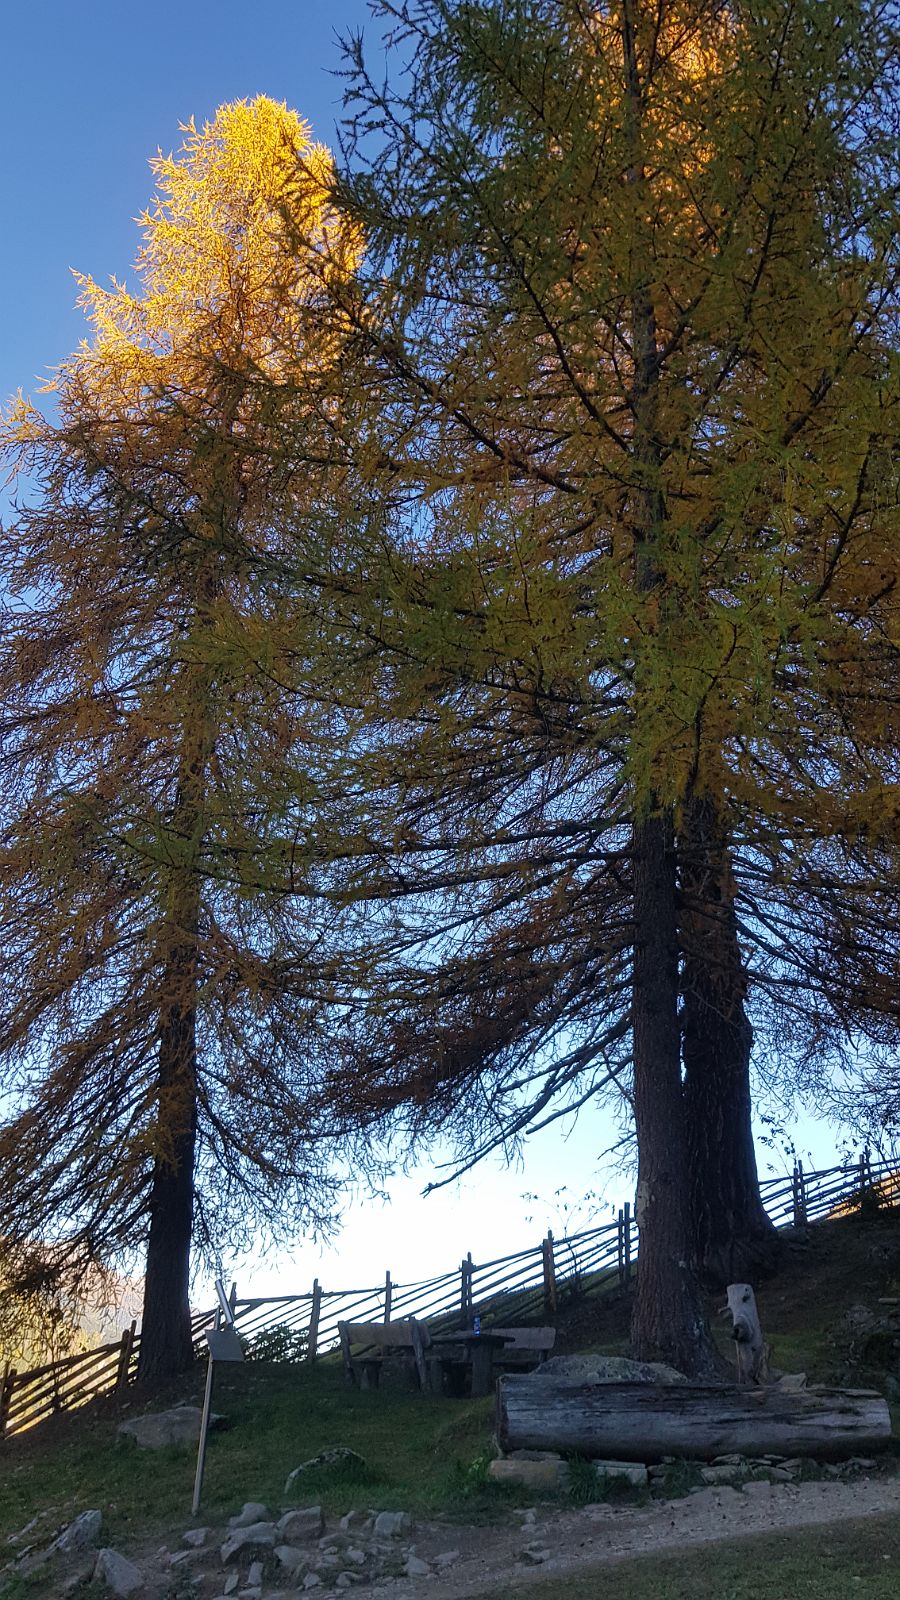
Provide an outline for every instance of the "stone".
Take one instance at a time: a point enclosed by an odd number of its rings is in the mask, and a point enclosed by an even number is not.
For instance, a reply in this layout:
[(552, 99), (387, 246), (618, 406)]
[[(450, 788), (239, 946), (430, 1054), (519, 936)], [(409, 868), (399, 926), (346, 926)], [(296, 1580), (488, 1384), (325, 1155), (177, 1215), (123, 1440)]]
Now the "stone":
[(357, 1469), (364, 1469), (365, 1461), (359, 1453), (345, 1446), (337, 1446), (322, 1451), (316, 1456), (302, 1463), (289, 1474), (285, 1486), (285, 1494), (291, 1493), (298, 1478), (307, 1473), (329, 1468), (351, 1467)]
[(143, 1576), (139, 1568), (120, 1553), (110, 1548), (104, 1548), (98, 1552), (94, 1574), (95, 1580), (101, 1580), (118, 1600), (126, 1600), (129, 1596), (137, 1594), (144, 1586)]
[(404, 1568), (407, 1576), (411, 1578), (424, 1577), (429, 1574), (430, 1568), (428, 1563), (416, 1555), (412, 1554), (406, 1560)]
[(303, 1590), (309, 1590), (318, 1587), (322, 1585), (322, 1579), (318, 1574), (311, 1572), (305, 1576), (303, 1583)]
[(625, 1481), (634, 1487), (640, 1488), (646, 1487), (648, 1482), (648, 1473), (647, 1468), (644, 1464), (638, 1463), (599, 1459), (592, 1462), (593, 1468), (598, 1478), (607, 1478)]
[(324, 1518), (321, 1506), (317, 1505), (288, 1511), (278, 1521), (277, 1530), (284, 1543), (294, 1543), (318, 1539), (323, 1532)]
[(264, 1504), (256, 1502), (246, 1502), (240, 1512), (228, 1520), (228, 1527), (232, 1529), (247, 1527), (257, 1523), (268, 1521), (268, 1509)]
[(517, 1456), (495, 1459), (488, 1464), (487, 1475), (491, 1481), (519, 1485), (535, 1490), (553, 1490), (565, 1485), (568, 1477), (568, 1465), (559, 1456), (548, 1456), (542, 1459), (530, 1459)]
[(733, 1485), (746, 1469), (733, 1465), (715, 1465), (701, 1468), (700, 1474), (704, 1484), (709, 1485)]
[(715, 1456), (712, 1461), (712, 1466), (747, 1467), (747, 1460), (743, 1455), (736, 1453)]
[(529, 1547), (521, 1552), (520, 1559), (524, 1564), (534, 1566), (541, 1565), (550, 1559), (551, 1551), (544, 1547)]
[(773, 1481), (784, 1482), (788, 1482), (792, 1481), (795, 1475), (794, 1471), (782, 1466), (775, 1466), (770, 1469), (770, 1476)]
[(345, 1572), (340, 1572), (335, 1580), (335, 1587), (342, 1590), (345, 1590), (351, 1587), (353, 1580), (349, 1574)]
[(371, 1514), (362, 1510), (354, 1509), (340, 1517), (338, 1527), (345, 1532), (353, 1530), (363, 1532), (367, 1531), (371, 1526)]
[(459, 1549), (454, 1549), (438, 1553), (434, 1559), (434, 1564), (438, 1569), (442, 1571), (451, 1567), (459, 1560), (460, 1554)]
[(366, 1554), (363, 1550), (353, 1547), (348, 1547), (345, 1552), (345, 1558), (356, 1566), (361, 1566), (365, 1564), (367, 1558)]
[(239, 1571), (233, 1571), (227, 1575), (225, 1579), (223, 1592), (225, 1596), (231, 1596), (238, 1588), (241, 1581), (241, 1577)]
[(309, 1558), (308, 1553), (301, 1550), (294, 1546), (286, 1544), (281, 1544), (274, 1547), (274, 1556), (287, 1573), (294, 1573), (304, 1568), (308, 1565)]
[[(171, 1445), (197, 1444), (200, 1434), (201, 1408), (188, 1405), (182, 1405), (157, 1413), (147, 1413), (119, 1424), (116, 1433), (124, 1438), (133, 1439), (140, 1448), (158, 1450)], [(225, 1420), (221, 1415), (215, 1414), (210, 1417), (210, 1427)]]
[(412, 1525), (412, 1520), (408, 1513), (402, 1511), (398, 1512), (382, 1511), (375, 1515), (373, 1530), (377, 1537), (383, 1537), (396, 1538), (409, 1531)]
[(102, 1524), (102, 1514), (100, 1510), (92, 1509), (80, 1513), (61, 1533), (49, 1547), (49, 1554), (69, 1554), (87, 1549), (96, 1545)]
[(247, 1575), (247, 1587), (254, 1588), (261, 1588), (263, 1579), (263, 1563), (257, 1559), (251, 1562)]
[(221, 1547), (221, 1557), (223, 1565), (230, 1565), (242, 1556), (252, 1556), (255, 1551), (273, 1549), (276, 1535), (274, 1525), (268, 1522), (260, 1522), (249, 1526), (233, 1530)]
[(596, 1355), (552, 1357), (529, 1375), (531, 1381), (573, 1380), (591, 1384), (637, 1382), (670, 1385), (687, 1383), (685, 1375), (665, 1364), (632, 1361), (626, 1358)]
[(205, 1545), (209, 1530), (205, 1527), (186, 1530), (182, 1537), (182, 1542), (187, 1545), (194, 1548), (199, 1548)]

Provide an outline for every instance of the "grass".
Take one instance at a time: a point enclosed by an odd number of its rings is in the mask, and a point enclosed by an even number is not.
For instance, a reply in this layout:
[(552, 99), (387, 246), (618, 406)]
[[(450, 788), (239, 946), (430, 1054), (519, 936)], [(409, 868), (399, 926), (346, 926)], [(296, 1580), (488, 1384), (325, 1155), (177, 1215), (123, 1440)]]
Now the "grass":
[(568, 1572), (565, 1577), (490, 1591), (490, 1600), (517, 1600), (525, 1593), (529, 1600), (600, 1600), (601, 1596), (614, 1595), (616, 1600), (895, 1600), (900, 1588), (900, 1529), (896, 1516), (881, 1516), (830, 1528), (822, 1526), (703, 1547), (682, 1553), (632, 1558), (580, 1574)]
[[(256, 1499), (272, 1507), (319, 1500), (327, 1512), (338, 1515), (360, 1504), (427, 1514), (517, 1502), (515, 1496), (483, 1481), (471, 1464), (491, 1455), (492, 1401), (461, 1402), (390, 1389), (364, 1391), (348, 1390), (336, 1366), (247, 1364), (218, 1376), (212, 1406), (227, 1417), (227, 1426), (210, 1434), (202, 1507), (210, 1521), (232, 1514), (245, 1500)], [(196, 1453), (193, 1448), (173, 1447), (150, 1455), (116, 1436), (116, 1417), (81, 1414), (4, 1445), (0, 1459), (0, 1541), (25, 1526), (40, 1505), (45, 1526), (67, 1522), (82, 1509), (101, 1507), (106, 1538), (125, 1547), (160, 1527), (188, 1526)], [(347, 1445), (364, 1458), (364, 1468), (333, 1467), (305, 1474), (295, 1496), (284, 1499), (287, 1474), (301, 1462), (334, 1445)], [(198, 1402), (200, 1375), (163, 1398), (161, 1403)]]

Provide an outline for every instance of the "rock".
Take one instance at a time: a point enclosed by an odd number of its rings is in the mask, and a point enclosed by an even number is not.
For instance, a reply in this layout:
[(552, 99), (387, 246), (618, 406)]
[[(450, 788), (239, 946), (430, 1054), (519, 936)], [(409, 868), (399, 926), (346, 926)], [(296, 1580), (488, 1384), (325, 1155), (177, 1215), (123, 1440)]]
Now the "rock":
[(459, 1560), (460, 1554), (459, 1549), (454, 1549), (437, 1554), (434, 1559), (434, 1564), (439, 1570), (443, 1571), (451, 1567)]
[(209, 1530), (205, 1527), (187, 1530), (182, 1536), (183, 1543), (194, 1548), (199, 1548), (205, 1545)]
[(770, 1476), (773, 1481), (784, 1482), (791, 1482), (796, 1474), (791, 1470), (782, 1466), (775, 1466), (770, 1469)]
[(700, 1474), (704, 1484), (709, 1485), (732, 1485), (741, 1477), (743, 1469), (734, 1465), (715, 1465), (701, 1468)]
[(94, 1571), (95, 1580), (100, 1579), (118, 1600), (126, 1600), (130, 1596), (138, 1593), (143, 1587), (144, 1581), (140, 1569), (120, 1553), (109, 1547), (99, 1550)]
[(411, 1578), (424, 1577), (428, 1575), (430, 1571), (429, 1564), (416, 1555), (412, 1554), (407, 1558), (404, 1568), (407, 1576)]
[(250, 1565), (247, 1576), (247, 1587), (252, 1588), (261, 1588), (263, 1579), (263, 1566), (262, 1562), (258, 1560), (253, 1560)]
[(340, 1572), (335, 1580), (335, 1587), (342, 1590), (346, 1590), (352, 1586), (353, 1580), (349, 1573)]
[(725, 1466), (746, 1468), (748, 1464), (746, 1459), (743, 1455), (736, 1453), (714, 1456), (711, 1464), (714, 1466)]
[(68, 1554), (84, 1550), (96, 1545), (102, 1524), (102, 1514), (100, 1510), (91, 1509), (81, 1513), (68, 1525), (49, 1547), (49, 1554)]
[(536, 1452), (534, 1458), (530, 1459), (526, 1456), (512, 1456), (493, 1460), (488, 1464), (487, 1475), (491, 1481), (521, 1485), (536, 1490), (553, 1490), (565, 1485), (568, 1478), (568, 1465), (559, 1456), (549, 1455), (542, 1457)]
[[(170, 1445), (197, 1444), (200, 1435), (201, 1411), (199, 1407), (183, 1405), (158, 1413), (148, 1413), (121, 1423), (116, 1430), (119, 1436), (133, 1439), (139, 1447), (154, 1450), (162, 1449)], [(223, 1421), (223, 1416), (215, 1414), (210, 1419), (210, 1426)]]
[(268, 1510), (265, 1505), (257, 1502), (246, 1502), (240, 1512), (228, 1520), (228, 1527), (232, 1529), (247, 1527), (257, 1523), (268, 1521)]
[(232, 1594), (239, 1588), (241, 1580), (240, 1572), (234, 1571), (226, 1575), (223, 1592), (226, 1597)]
[(808, 1382), (806, 1373), (791, 1373), (783, 1375), (779, 1378), (775, 1387), (788, 1392), (797, 1392), (806, 1388)]
[(281, 1517), (277, 1525), (277, 1530), (284, 1543), (295, 1543), (318, 1539), (323, 1532), (324, 1518), (321, 1506), (317, 1505), (289, 1511)]
[(648, 1470), (644, 1464), (611, 1460), (593, 1460), (592, 1465), (597, 1477), (624, 1480), (634, 1487), (641, 1488), (646, 1487), (648, 1482)]
[(338, 1446), (322, 1451), (316, 1456), (302, 1463), (289, 1474), (285, 1486), (285, 1494), (291, 1493), (297, 1480), (305, 1474), (323, 1469), (339, 1467), (365, 1468), (364, 1458), (355, 1451), (346, 1446)]
[(551, 1552), (548, 1548), (542, 1547), (529, 1547), (521, 1552), (520, 1559), (524, 1564), (534, 1566), (541, 1565), (550, 1559)]
[(375, 1515), (373, 1531), (377, 1537), (383, 1537), (396, 1538), (409, 1531), (412, 1525), (412, 1520), (407, 1512), (397, 1512), (383, 1511)]
[(361, 1566), (365, 1564), (367, 1558), (366, 1553), (362, 1550), (354, 1547), (346, 1548), (345, 1554), (345, 1558), (355, 1566)]
[(290, 1573), (295, 1573), (308, 1565), (309, 1558), (308, 1553), (288, 1544), (282, 1544), (274, 1547), (274, 1556), (285, 1570)]
[(322, 1579), (318, 1574), (310, 1572), (305, 1577), (303, 1583), (303, 1589), (307, 1590), (322, 1586)]
[(552, 1357), (529, 1375), (532, 1380), (540, 1382), (557, 1379), (595, 1384), (637, 1382), (669, 1385), (687, 1383), (687, 1377), (666, 1364), (631, 1361), (626, 1358), (597, 1355), (573, 1356)]
[(233, 1530), (221, 1547), (221, 1557), (223, 1565), (231, 1565), (241, 1556), (251, 1556), (257, 1551), (262, 1551), (274, 1548), (276, 1534), (274, 1526), (271, 1522), (261, 1522), (242, 1528)]
[(357, 1530), (361, 1532), (370, 1531), (372, 1518), (370, 1513), (357, 1509), (353, 1509), (340, 1518), (338, 1526), (343, 1531)]

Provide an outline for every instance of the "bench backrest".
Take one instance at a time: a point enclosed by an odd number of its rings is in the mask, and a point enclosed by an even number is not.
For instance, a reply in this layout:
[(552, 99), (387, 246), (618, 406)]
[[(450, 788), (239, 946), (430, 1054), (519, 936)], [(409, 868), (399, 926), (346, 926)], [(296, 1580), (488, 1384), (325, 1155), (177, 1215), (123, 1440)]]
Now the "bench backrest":
[(419, 1344), (428, 1345), (428, 1331), (426, 1325), (411, 1319), (405, 1321), (387, 1322), (339, 1322), (339, 1328), (346, 1333), (347, 1343), (351, 1345), (392, 1347), (397, 1348), (415, 1348)]
[(528, 1351), (548, 1352), (553, 1349), (556, 1337), (556, 1328), (551, 1326), (545, 1327), (506, 1327), (492, 1326), (489, 1331), (494, 1334), (505, 1335), (509, 1341), (504, 1347), (500, 1357), (501, 1361), (505, 1354), (519, 1350)]

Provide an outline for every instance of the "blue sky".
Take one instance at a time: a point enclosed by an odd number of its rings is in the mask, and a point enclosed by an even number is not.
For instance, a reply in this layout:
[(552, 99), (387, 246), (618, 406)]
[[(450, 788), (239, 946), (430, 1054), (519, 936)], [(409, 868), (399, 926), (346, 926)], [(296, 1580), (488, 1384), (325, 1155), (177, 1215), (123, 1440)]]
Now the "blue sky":
[(166, 152), (180, 144), (179, 124), (192, 115), (200, 124), (223, 102), (263, 94), (286, 101), (312, 124), (315, 136), (332, 144), (343, 86), (332, 72), (341, 65), (335, 35), (363, 27), (375, 46), (381, 33), (363, 0), (195, 0), (191, 4), (157, 0), (151, 7), (92, 0), (13, 0), (4, 10), (0, 80), (0, 231), (4, 241), (0, 256), (0, 401), (20, 388), (33, 393), (38, 378), (76, 346), (83, 332), (70, 267), (103, 279), (127, 276), (139, 241), (133, 218), (151, 197), (152, 181), (146, 162), (161, 146)]
[[(0, 256), (0, 402), (20, 387), (33, 395), (43, 375), (75, 347), (84, 332), (70, 267), (104, 278), (127, 278), (140, 240), (134, 220), (153, 192), (148, 157), (180, 144), (179, 122), (208, 119), (220, 103), (263, 93), (284, 100), (311, 123), (316, 137), (332, 144), (343, 86), (332, 74), (341, 64), (335, 34), (363, 27), (375, 50), (380, 32), (363, 0), (333, 0), (330, 5), (304, 0), (196, 0), (191, 4), (160, 0), (149, 8), (98, 0), (18, 0), (5, 11), (0, 93), (0, 213), (4, 243)], [(357, 1202), (335, 1250), (323, 1254), (311, 1245), (262, 1271), (235, 1260), (242, 1292), (307, 1287), (316, 1273), (331, 1287), (379, 1280), (388, 1265), (398, 1280), (420, 1277), (454, 1266), (469, 1248), (478, 1260), (539, 1240), (549, 1224), (559, 1231), (560, 1217), (553, 1191), (567, 1184), (566, 1200), (588, 1189), (605, 1190), (607, 1203), (629, 1199), (629, 1179), (597, 1170), (598, 1156), (616, 1137), (611, 1121), (585, 1112), (574, 1131), (557, 1124), (537, 1139), (524, 1169), (508, 1171), (495, 1162), (424, 1202), (417, 1197), (431, 1171), (413, 1174), (393, 1185), (394, 1205)], [(829, 1128), (803, 1120), (796, 1137), (800, 1153), (825, 1166), (833, 1159), (834, 1139)], [(761, 1149), (760, 1170), (785, 1163)], [(537, 1204), (521, 1198), (526, 1190), (542, 1197)]]

